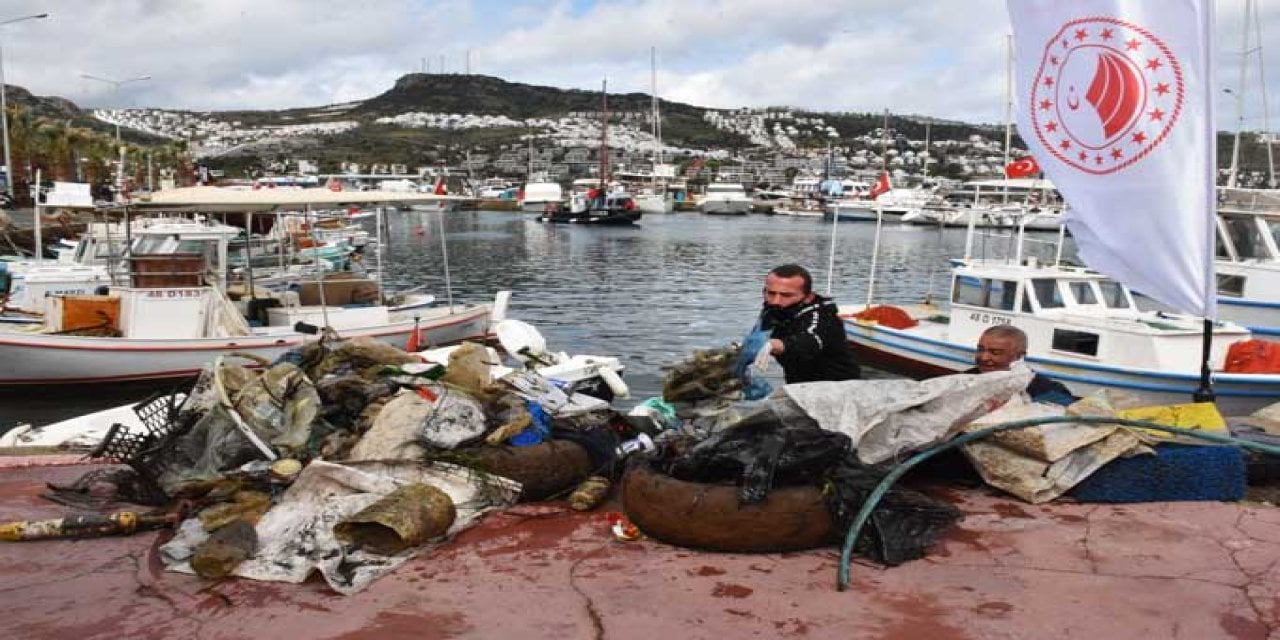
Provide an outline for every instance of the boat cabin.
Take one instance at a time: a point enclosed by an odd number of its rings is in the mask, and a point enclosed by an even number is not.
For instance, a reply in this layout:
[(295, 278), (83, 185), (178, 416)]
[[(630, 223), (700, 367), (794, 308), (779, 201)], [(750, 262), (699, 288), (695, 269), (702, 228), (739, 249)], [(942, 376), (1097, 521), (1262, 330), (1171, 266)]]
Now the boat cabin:
[(1216, 220), (1216, 264), (1218, 293), (1220, 297), (1266, 301), (1280, 300), (1280, 209), (1266, 210), (1249, 210), (1223, 207)]
[[(1003, 324), (1017, 326), (1028, 335), (1028, 357), (1033, 363), (1038, 355), (1116, 366), (1146, 367), (1161, 370), (1195, 370), (1199, 366), (1202, 326), (1199, 318), (1141, 312), (1127, 287), (1099, 273), (1082, 268), (1040, 266), (1031, 258), (1024, 264), (971, 264), (956, 268), (953, 273), (948, 338), (956, 343), (974, 345), (988, 327)], [(1215, 330), (1214, 351), (1223, 356), (1229, 344), (1249, 335), (1246, 330), (1236, 327)]]

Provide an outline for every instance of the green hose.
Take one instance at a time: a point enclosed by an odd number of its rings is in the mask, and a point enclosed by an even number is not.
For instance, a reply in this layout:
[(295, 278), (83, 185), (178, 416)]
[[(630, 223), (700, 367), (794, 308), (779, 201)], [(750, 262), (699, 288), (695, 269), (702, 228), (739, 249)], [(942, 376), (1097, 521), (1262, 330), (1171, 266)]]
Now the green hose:
[(900, 464), (884, 477), (864, 502), (844, 540), (838, 572), (838, 591), (848, 590), (851, 557), (853, 548), (871, 513), (893, 484), (912, 468), (935, 455), (998, 432), (1056, 423), (1100, 424), (1144, 428), (1178, 434), (1222, 444), (1230, 444), (1272, 455), (1280, 455), (1280, 447), (1255, 442), (1215, 433), (1162, 425), (1147, 421), (1095, 416), (1056, 416), (1008, 422), (964, 434), (920, 452)]

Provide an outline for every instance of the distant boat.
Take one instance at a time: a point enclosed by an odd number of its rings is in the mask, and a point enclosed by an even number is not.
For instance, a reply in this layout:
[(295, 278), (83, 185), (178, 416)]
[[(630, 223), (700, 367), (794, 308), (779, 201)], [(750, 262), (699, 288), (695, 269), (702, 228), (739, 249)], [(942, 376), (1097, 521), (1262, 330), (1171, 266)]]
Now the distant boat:
[(519, 203), (521, 211), (529, 213), (541, 213), (546, 211), (549, 205), (562, 203), (564, 199), (563, 189), (559, 183), (551, 182), (530, 182), (523, 187)]
[(631, 195), (617, 187), (610, 188), (607, 135), (608, 131), (608, 114), (607, 81), (602, 85), (602, 124), (599, 179), (581, 179), (574, 182), (575, 189), (571, 194), (567, 205), (550, 205), (539, 220), (543, 222), (555, 223), (620, 226), (632, 225), (641, 218), (642, 213)]
[(711, 215), (745, 215), (750, 213), (753, 203), (752, 198), (746, 194), (745, 188), (741, 184), (733, 182), (718, 182), (707, 185), (704, 196), (699, 205), (703, 213)]

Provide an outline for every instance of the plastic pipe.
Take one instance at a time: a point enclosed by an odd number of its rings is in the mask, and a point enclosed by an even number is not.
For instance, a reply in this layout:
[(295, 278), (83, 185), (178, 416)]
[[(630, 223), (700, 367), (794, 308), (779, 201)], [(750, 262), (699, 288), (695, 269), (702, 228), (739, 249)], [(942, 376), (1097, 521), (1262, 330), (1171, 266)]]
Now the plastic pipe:
[(964, 434), (920, 452), (895, 467), (875, 488), (863, 504), (845, 538), (838, 567), (838, 591), (848, 590), (852, 550), (864, 526), (877, 505), (894, 483), (913, 467), (935, 455), (996, 433), (1046, 424), (1063, 423), (1114, 425), (1151, 429), (1187, 436), (1221, 444), (1230, 444), (1272, 455), (1280, 455), (1280, 447), (1250, 441), (1214, 433), (1168, 426), (1146, 421), (1097, 416), (1055, 416), (1007, 422)]

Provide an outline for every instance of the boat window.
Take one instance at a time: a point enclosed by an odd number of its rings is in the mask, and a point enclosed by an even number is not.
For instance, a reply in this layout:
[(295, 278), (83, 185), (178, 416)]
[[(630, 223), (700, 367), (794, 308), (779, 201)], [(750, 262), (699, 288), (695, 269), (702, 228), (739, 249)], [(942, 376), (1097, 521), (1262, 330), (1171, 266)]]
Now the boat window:
[(992, 280), (990, 283), (990, 291), (989, 300), (990, 304), (986, 305), (992, 308), (1009, 311), (1014, 310), (1015, 306), (1017, 287), (1017, 281), (1008, 281)]
[(958, 277), (955, 281), (952, 300), (954, 303), (979, 306), (986, 306), (983, 285), (985, 281), (981, 281), (970, 277)]
[(1220, 259), (1228, 260), (1232, 259), (1228, 248), (1221, 233), (1215, 235), (1216, 257)]
[(1098, 352), (1099, 336), (1093, 333), (1064, 329), (1054, 329), (1052, 340), (1052, 349), (1091, 356), (1096, 356)]
[(1249, 259), (1267, 257), (1265, 248), (1255, 218), (1251, 216), (1241, 217), (1223, 215), (1223, 221), (1239, 259)]
[(1092, 305), (1097, 304), (1097, 298), (1095, 293), (1089, 282), (1075, 281), (1071, 281), (1068, 285), (1077, 304), (1084, 305)]
[(1270, 233), (1276, 246), (1280, 248), (1280, 220), (1272, 219), (1267, 221), (1267, 225)]
[(1024, 290), (1023, 294), (1022, 303), (1022, 311), (1025, 313), (1031, 313), (1033, 312), (1029, 290)]
[(1240, 297), (1244, 295), (1244, 291), (1246, 279), (1245, 276), (1237, 275), (1217, 274), (1217, 290), (1220, 295), (1235, 297)]
[(1103, 298), (1103, 300), (1107, 307), (1119, 309), (1129, 308), (1130, 304), (1128, 299), (1124, 292), (1124, 288), (1118, 282), (1107, 280), (1098, 282)]
[(1064, 307), (1065, 303), (1058, 287), (1056, 279), (1032, 279), (1032, 285), (1036, 298), (1043, 309)]

